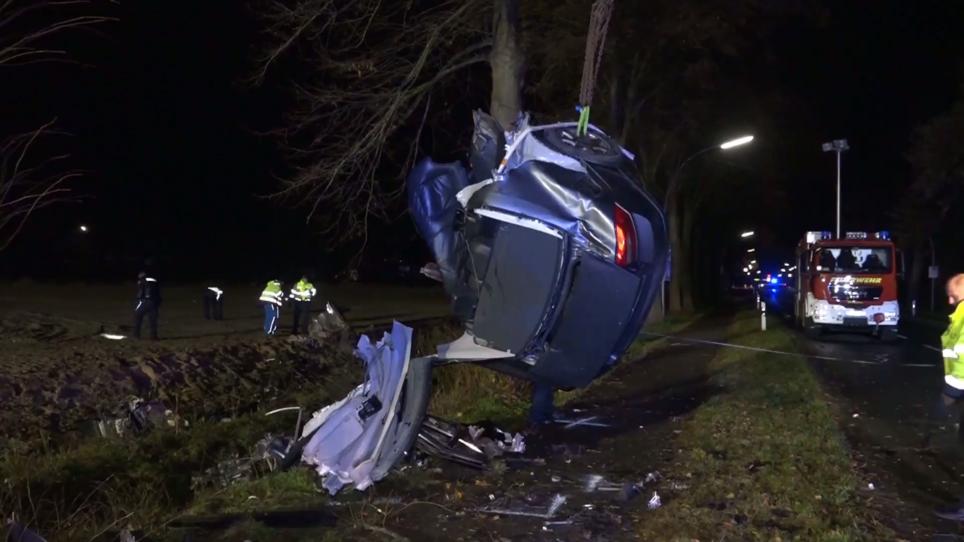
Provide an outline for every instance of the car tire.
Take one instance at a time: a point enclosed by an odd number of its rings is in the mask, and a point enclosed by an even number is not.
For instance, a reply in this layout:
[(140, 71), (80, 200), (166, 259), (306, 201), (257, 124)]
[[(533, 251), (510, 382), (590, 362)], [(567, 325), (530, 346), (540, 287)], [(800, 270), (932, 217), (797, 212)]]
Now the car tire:
[(576, 126), (553, 130), (547, 130), (541, 138), (546, 145), (553, 150), (580, 160), (599, 165), (613, 167), (617, 166), (625, 161), (620, 147), (613, 139), (606, 135), (590, 130), (586, 136), (580, 137), (576, 136)]

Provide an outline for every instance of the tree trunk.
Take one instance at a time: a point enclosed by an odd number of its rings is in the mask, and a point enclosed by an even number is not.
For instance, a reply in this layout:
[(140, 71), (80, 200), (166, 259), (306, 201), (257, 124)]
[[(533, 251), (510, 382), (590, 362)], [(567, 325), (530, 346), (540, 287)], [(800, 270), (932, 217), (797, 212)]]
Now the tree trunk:
[(680, 285), (681, 289), (681, 305), (684, 311), (690, 311), (694, 309), (694, 291), (695, 287), (694, 272), (697, 266), (701, 263), (695, 252), (694, 230), (696, 206), (692, 205), (683, 213), (682, 220), (682, 232), (680, 243), (685, 256), (682, 262), (681, 276), (682, 278)]
[(493, 29), (493, 44), (489, 59), (492, 78), (492, 88), (490, 104), (490, 113), (505, 130), (511, 130), (522, 108), (522, 100), (521, 93), (523, 77), (524, 56), (519, 40), (519, 0), (494, 0)]
[(920, 298), (920, 287), (924, 277), (926, 265), (925, 256), (925, 249), (921, 243), (916, 243), (912, 250), (912, 261), (910, 275), (906, 280), (907, 292), (906, 304), (909, 308), (915, 300), (917, 303), (918, 311), (924, 306)]
[(668, 223), (672, 262), (671, 263), (671, 274), (669, 288), (668, 313), (675, 313), (683, 310), (682, 285), (685, 279), (683, 271), (684, 263), (684, 249), (682, 245), (682, 225), (679, 195), (677, 191), (673, 191), (668, 199), (666, 211)]

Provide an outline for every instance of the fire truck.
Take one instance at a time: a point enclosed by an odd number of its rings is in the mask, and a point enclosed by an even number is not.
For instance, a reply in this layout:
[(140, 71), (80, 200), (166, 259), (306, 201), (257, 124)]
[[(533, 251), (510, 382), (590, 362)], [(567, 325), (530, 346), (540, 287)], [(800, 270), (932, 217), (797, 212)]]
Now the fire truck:
[(816, 337), (827, 331), (868, 332), (886, 341), (896, 340), (899, 320), (897, 252), (888, 232), (847, 232), (844, 239), (834, 239), (830, 232), (808, 232), (797, 247), (794, 315), (796, 323), (809, 335)]

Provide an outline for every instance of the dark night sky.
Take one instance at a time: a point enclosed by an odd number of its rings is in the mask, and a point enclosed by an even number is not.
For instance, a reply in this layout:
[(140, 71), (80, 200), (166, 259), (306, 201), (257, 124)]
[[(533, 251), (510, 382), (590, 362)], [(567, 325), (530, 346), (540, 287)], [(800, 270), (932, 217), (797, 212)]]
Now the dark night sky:
[[(0, 258), (0, 272), (57, 275), (63, 272), (95, 272), (99, 267), (80, 269), (61, 264), (66, 256), (95, 254), (118, 274), (132, 275), (145, 256), (154, 255), (169, 275), (190, 278), (215, 275), (259, 279), (263, 273), (334, 261), (325, 254), (323, 241), (306, 231), (302, 211), (281, 208), (255, 196), (270, 191), (282, 164), (272, 142), (252, 130), (280, 125), (285, 102), (274, 88), (253, 89), (243, 84), (258, 36), (257, 22), (237, 2), (207, 1), (175, 5), (169, 2), (123, 2), (116, 8), (119, 21), (72, 39), (72, 55), (89, 66), (39, 65), (8, 71), (0, 92), (9, 126), (28, 127), (56, 116), (74, 138), (63, 143), (89, 175), (74, 187), (87, 199), (38, 216), (18, 243)], [(752, 89), (766, 90), (799, 107), (797, 114), (773, 120), (770, 133), (759, 133), (756, 154), (782, 158), (787, 164), (777, 176), (760, 182), (785, 183), (789, 207), (772, 226), (780, 242), (793, 242), (801, 230), (832, 226), (833, 158), (820, 152), (821, 142), (840, 137), (849, 138), (852, 150), (845, 155), (845, 214), (852, 227), (888, 227), (888, 213), (911, 174), (904, 158), (913, 126), (948, 108), (958, 93), (964, 47), (964, 3), (950, 2), (892, 2), (826, 1), (826, 17), (788, 22), (759, 56), (768, 62), (746, 61), (768, 73), (746, 73), (747, 103), (757, 101)], [(81, 221), (90, 224), (93, 233), (85, 237), (75, 231)]]

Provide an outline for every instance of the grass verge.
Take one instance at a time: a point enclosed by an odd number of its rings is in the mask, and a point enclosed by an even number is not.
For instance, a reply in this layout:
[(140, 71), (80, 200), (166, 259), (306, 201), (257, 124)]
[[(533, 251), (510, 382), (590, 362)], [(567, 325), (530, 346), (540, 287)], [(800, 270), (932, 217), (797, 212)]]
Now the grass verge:
[[(429, 410), (434, 415), (462, 422), (486, 420), (510, 427), (517, 427), (523, 424), (529, 407), (531, 387), (528, 383), (476, 365), (453, 365), (434, 370), (433, 395)], [(698, 319), (700, 315), (693, 313), (685, 313), (671, 316), (662, 321), (646, 326), (645, 331), (657, 334), (669, 334), (685, 328)], [(635, 361), (646, 356), (649, 352), (663, 344), (665, 340), (641, 334), (627, 350), (623, 357), (626, 362)], [(556, 405), (563, 405), (579, 397), (587, 390), (606, 383), (606, 376), (586, 388), (556, 392)], [(461, 334), (461, 327), (453, 336), (453, 330), (435, 329), (434, 335), (450, 337), (438, 342), (447, 342)], [(427, 337), (416, 337), (416, 343), (431, 344)]]
[[(836, 425), (832, 411), (803, 356), (780, 356), (737, 349), (723, 349), (711, 360), (705, 371), (719, 391), (684, 421), (673, 445), (678, 451), (671, 477), (679, 485), (663, 494), (666, 504), (655, 512), (639, 511), (645, 517), (637, 527), (641, 539), (706, 540), (870, 540), (893, 539), (893, 533), (874, 519), (854, 469), (848, 449)], [(758, 321), (754, 314), (743, 314), (729, 327), (728, 334), (736, 344), (783, 351), (793, 351), (792, 335), (783, 328), (757, 332)]]

